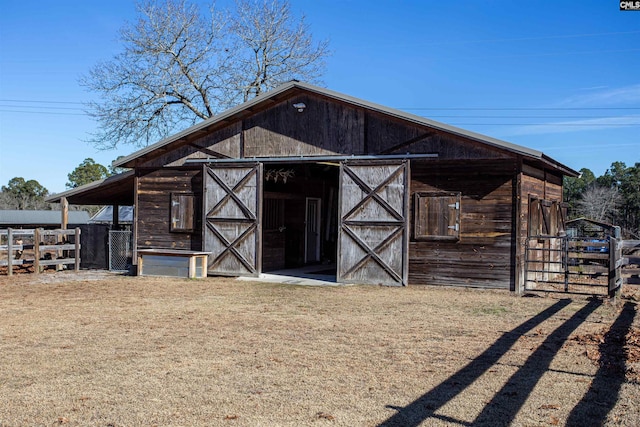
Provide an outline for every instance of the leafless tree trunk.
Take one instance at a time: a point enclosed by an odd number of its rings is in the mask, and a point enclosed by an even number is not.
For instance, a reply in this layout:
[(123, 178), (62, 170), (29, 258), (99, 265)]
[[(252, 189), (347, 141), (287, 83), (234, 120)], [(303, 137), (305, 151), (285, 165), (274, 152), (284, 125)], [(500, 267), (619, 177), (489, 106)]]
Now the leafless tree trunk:
[(123, 51), (110, 60), (97, 64), (79, 83), (99, 96), (87, 105), (88, 114), (98, 122), (98, 130), (89, 140), (98, 148), (107, 149), (126, 144), (145, 146), (183, 128), (210, 117), (237, 104), (294, 78), (314, 82), (320, 76), (327, 53), (327, 42), (313, 43), (303, 17), (297, 22), (291, 15), (288, 0), (238, 0), (235, 14), (217, 10), (212, 6), (205, 17), (197, 6), (185, 0), (148, 0), (138, 5), (139, 20), (121, 29), (120, 37), (123, 43)]

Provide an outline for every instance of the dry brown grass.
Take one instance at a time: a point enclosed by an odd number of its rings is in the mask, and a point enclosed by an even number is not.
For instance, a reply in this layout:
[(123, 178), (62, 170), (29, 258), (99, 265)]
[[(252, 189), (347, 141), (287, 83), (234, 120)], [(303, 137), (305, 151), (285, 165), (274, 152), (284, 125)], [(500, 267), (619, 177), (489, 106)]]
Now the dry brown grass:
[(83, 272), (0, 277), (0, 425), (182, 426), (419, 425), (566, 425), (640, 425), (640, 385), (628, 374), (638, 367), (630, 362), (620, 371), (597, 361), (606, 347), (630, 355), (607, 333), (612, 325), (634, 331), (639, 325), (634, 301), (624, 299), (616, 305), (577, 298), (567, 302), (555, 297), (519, 298), (504, 292), (423, 287), (391, 288), (368, 286), (334, 287), (307, 287), (243, 282), (227, 279), (186, 280), (116, 276)]

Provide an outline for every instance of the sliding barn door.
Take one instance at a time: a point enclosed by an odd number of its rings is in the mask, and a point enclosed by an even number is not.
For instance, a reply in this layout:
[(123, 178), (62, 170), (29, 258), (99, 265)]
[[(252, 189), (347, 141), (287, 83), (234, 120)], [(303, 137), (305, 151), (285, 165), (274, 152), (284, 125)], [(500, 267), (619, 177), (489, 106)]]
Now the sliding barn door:
[(204, 250), (210, 252), (208, 268), (210, 273), (237, 276), (257, 276), (261, 268), (260, 238), (261, 198), (262, 168), (261, 164), (228, 164), (224, 165), (206, 166), (204, 176)]
[(407, 223), (408, 207), (408, 161), (401, 162), (355, 163), (342, 163), (340, 171), (340, 223), (337, 280), (343, 282), (394, 285), (406, 285), (408, 273)]

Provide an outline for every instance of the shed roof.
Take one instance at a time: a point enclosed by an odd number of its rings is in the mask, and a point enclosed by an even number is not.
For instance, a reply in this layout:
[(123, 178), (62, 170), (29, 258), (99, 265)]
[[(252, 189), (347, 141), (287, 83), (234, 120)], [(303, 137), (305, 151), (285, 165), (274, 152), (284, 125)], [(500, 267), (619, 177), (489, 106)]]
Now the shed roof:
[(618, 227), (612, 224), (597, 220), (584, 217), (580, 217), (570, 220), (566, 221), (566, 226), (581, 223), (585, 223), (585, 222), (602, 228), (612, 230)]
[[(61, 212), (50, 210), (0, 210), (0, 226), (4, 227), (13, 226), (48, 226), (61, 224)], [(68, 224), (87, 224), (90, 218), (89, 213), (85, 211), (69, 211), (68, 216)]]
[(134, 193), (134, 171), (128, 171), (103, 179), (92, 182), (79, 187), (49, 196), (45, 201), (52, 203), (59, 203), (64, 196), (70, 204), (91, 205), (105, 205), (109, 204), (126, 205), (133, 205)]
[(306, 92), (316, 94), (393, 117), (457, 135), (517, 154), (529, 159), (541, 162), (570, 176), (579, 176), (578, 172), (547, 156), (543, 152), (494, 138), (395, 109), (387, 107), (337, 92), (324, 88), (296, 81), (291, 81), (224, 112), (208, 119), (136, 152), (113, 162), (114, 167), (135, 167), (136, 161), (154, 157), (160, 153), (181, 145), (192, 134), (220, 124), (239, 119), (251, 113), (263, 104), (269, 105), (298, 92)]

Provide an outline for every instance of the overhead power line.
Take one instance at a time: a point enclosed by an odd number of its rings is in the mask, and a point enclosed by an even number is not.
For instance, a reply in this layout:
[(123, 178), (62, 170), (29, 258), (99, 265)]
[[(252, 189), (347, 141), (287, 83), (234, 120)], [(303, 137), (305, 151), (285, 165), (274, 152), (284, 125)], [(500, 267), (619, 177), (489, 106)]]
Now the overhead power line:
[(6, 110), (0, 109), (0, 112), (15, 113), (36, 114), (46, 114), (59, 115), (80, 116), (86, 116), (86, 114), (84, 113), (59, 112), (49, 111), (30, 111), (10, 110)]
[[(540, 123), (523, 122), (523, 121), (544, 119), (553, 120), (609, 120), (619, 118), (610, 115), (602, 116), (593, 115), (599, 113), (619, 111), (640, 111), (640, 105), (630, 107), (406, 107), (397, 109), (408, 111), (416, 111), (423, 112), (420, 116), (430, 119), (448, 119), (447, 123), (456, 126), (546, 126), (574, 128), (579, 127), (621, 127), (640, 126), (640, 123), (629, 122), (615, 123), (556, 123), (552, 122)], [(84, 105), (78, 101), (62, 101), (11, 99), (0, 99), (0, 113), (53, 115), (66, 116), (87, 116), (82, 107), (74, 107), (70, 105)], [(438, 112), (453, 112), (459, 114), (438, 114)], [(621, 118), (634, 120), (636, 115)], [(482, 122), (484, 119), (498, 121), (496, 122)], [(541, 115), (534, 112), (545, 112), (549, 114)], [(496, 114), (477, 114), (478, 112), (494, 113)], [(425, 112), (432, 112), (435, 114), (423, 114)], [(511, 115), (518, 112), (525, 114)], [(481, 120), (470, 122), (466, 120)], [(553, 111), (559, 114), (552, 115)]]
[(638, 34), (640, 31), (624, 31), (620, 32), (585, 33), (578, 34), (558, 35), (524, 37), (509, 38), (487, 39), (477, 39), (461, 40), (457, 41), (453, 40), (440, 42), (425, 43), (423, 44), (429, 46), (440, 45), (465, 44), (489, 43), (500, 42), (525, 41), (551, 40), (553, 39), (564, 39), (601, 36)]
[(83, 108), (77, 107), (69, 107), (49, 106), (45, 106), (37, 105), (39, 106), (21, 105), (0, 105), (0, 108), (28, 108), (32, 109), (39, 108), (43, 108), (57, 110), (76, 110), (83, 111)]
[(10, 99), (0, 99), (0, 102), (8, 102), (29, 103), (41, 103), (62, 104), (76, 104), (81, 105), (85, 104), (83, 102), (71, 101), (59, 101), (37, 100), (30, 100)]
[[(427, 107), (420, 106), (416, 107), (394, 107), (395, 109), (409, 111), (419, 110), (434, 111), (587, 111), (610, 110), (640, 110), (640, 106), (624, 107), (441, 107), (433, 106)], [(0, 103), (9, 102), (29, 104), (27, 103), (44, 104), (67, 104), (84, 105), (84, 102), (76, 101), (60, 101), (38, 100), (10, 99), (0, 99)], [(0, 105), (0, 108), (34, 108), (57, 109), (82, 109), (78, 107), (69, 107), (47, 106), (43, 105), (35, 106), (19, 105), (21, 106), (5, 105)]]
[(451, 122), (450, 124), (456, 126), (538, 126), (561, 127), (585, 127), (589, 126), (606, 127), (615, 127), (636, 126), (640, 126), (640, 123), (555, 123), (551, 122), (543, 123), (467, 123)]
[(640, 110), (640, 107), (502, 107), (498, 108), (490, 107), (403, 107), (405, 108), (398, 107), (395, 109), (404, 110), (430, 110), (453, 111), (570, 111), (577, 110), (575, 111), (584, 110)]

